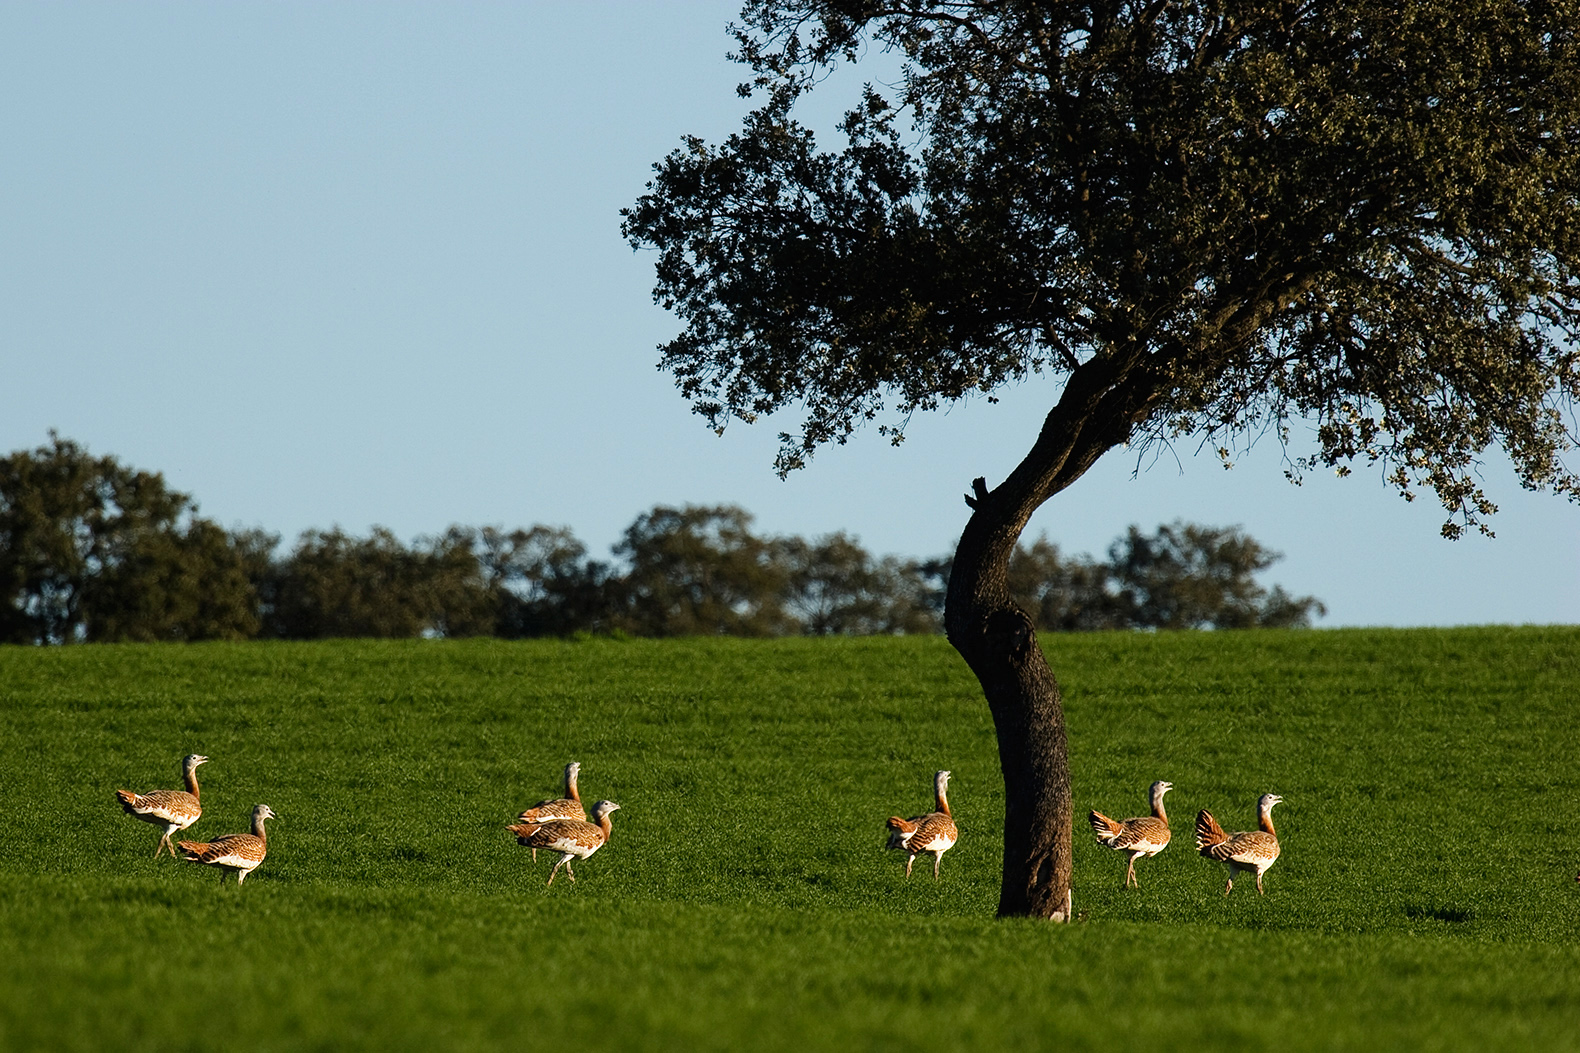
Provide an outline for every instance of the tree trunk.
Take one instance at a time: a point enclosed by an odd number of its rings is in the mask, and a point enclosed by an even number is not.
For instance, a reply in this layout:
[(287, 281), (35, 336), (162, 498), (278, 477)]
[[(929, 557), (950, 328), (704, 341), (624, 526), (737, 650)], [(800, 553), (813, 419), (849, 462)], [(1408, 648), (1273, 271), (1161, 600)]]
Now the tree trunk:
[[(1008, 556), (1019, 536), (1019, 525), (1009, 531), (966, 531), (957, 550), (950, 577), (946, 622), (949, 638), (980, 681), (994, 720), (1006, 795), (1003, 870), (998, 916), (1034, 916), (1068, 921), (1071, 874), (1072, 803), (1065, 728), (1059, 686), (1037, 642), (1033, 622), (1009, 598), (1006, 577)], [(996, 534), (999, 544), (983, 544), (975, 535)]]
[(1073, 813), (1066, 735), (1059, 686), (1036, 639), (1034, 622), (1011, 599), (1007, 584), (1008, 562), (1030, 517), (1040, 505), (1081, 476), (1106, 451), (1129, 440), (1136, 424), (1147, 417), (1161, 387), (1157, 374), (1136, 365), (1141, 356), (1133, 347), (1129, 356), (1090, 361), (1073, 372), (1031, 451), (1001, 485), (990, 492), (983, 479), (976, 479), (967, 502), (974, 511), (961, 537), (950, 572), (945, 613), (945, 632), (980, 682), (994, 719), (1006, 792), (1003, 873), (998, 916), (1030, 916), (1065, 921), (1070, 920)]

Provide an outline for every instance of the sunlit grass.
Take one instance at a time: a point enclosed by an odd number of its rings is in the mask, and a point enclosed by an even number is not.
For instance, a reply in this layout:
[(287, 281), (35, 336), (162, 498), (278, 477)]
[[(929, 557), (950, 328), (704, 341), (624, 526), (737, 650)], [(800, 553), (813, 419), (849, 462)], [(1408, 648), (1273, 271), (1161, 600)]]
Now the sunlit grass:
[[(1176, 844), (1137, 867), (1141, 889), (1121, 890), (1124, 859), (1076, 831), (1076, 925), (995, 921), (1002, 805), (992, 727), (971, 677), (943, 640), (365, 642), (0, 650), (0, 765), (11, 787), (0, 815), (0, 1046), (9, 1049), (212, 1049), (204, 1028), (220, 1026), (235, 1049), (806, 1048), (1580, 1048), (1580, 846), (1569, 832), (1580, 793), (1580, 629), (1070, 635), (1044, 639), (1065, 689), (1078, 808), (1125, 816), (1144, 811), (1146, 784), (1167, 777)], [(121, 814), (112, 791), (177, 785), (180, 754), (206, 752), (201, 838), (243, 829), (254, 803), (274, 808), (269, 860), (238, 890), (204, 868), (151, 856), (158, 832)], [(584, 797), (619, 801), (611, 844), (546, 890), (550, 855), (533, 864), (502, 827), (520, 807), (557, 792), (560, 767), (580, 759)], [(1207, 806), (1232, 830), (1251, 826), (1256, 794), (1284, 795), (1275, 817), (1286, 850), (1258, 898), (1250, 881), (1223, 897), (1223, 870), (1190, 852), (1190, 818)], [(943, 859), (943, 879), (903, 878), (903, 857), (882, 851), (885, 816), (924, 810), (937, 767), (948, 767), (962, 842)]]

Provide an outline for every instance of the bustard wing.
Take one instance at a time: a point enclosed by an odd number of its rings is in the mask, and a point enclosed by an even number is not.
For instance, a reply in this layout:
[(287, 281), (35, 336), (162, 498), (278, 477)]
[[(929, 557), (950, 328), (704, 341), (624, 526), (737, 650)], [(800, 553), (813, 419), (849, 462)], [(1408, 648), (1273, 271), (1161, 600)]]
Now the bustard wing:
[(178, 844), (190, 860), (210, 865), (247, 869), (255, 867), (265, 859), (267, 849), (265, 840), (251, 834), (234, 834), (224, 836), (207, 843), (200, 843), (184, 841)]
[(1159, 850), (1168, 845), (1171, 839), (1171, 831), (1167, 823), (1152, 816), (1125, 819), (1119, 826), (1119, 832), (1105, 843), (1117, 850)]
[(1266, 865), (1277, 859), (1280, 853), (1280, 847), (1274, 835), (1259, 830), (1232, 834), (1227, 840), (1209, 847), (1203, 852), (1218, 861), (1254, 865)]
[(522, 812), (517, 818), (518, 823), (544, 823), (557, 820), (565, 819), (585, 822), (587, 817), (583, 805), (578, 801), (563, 799), (543, 800)]
[(595, 851), (604, 843), (604, 834), (599, 826), (583, 821), (566, 819), (548, 822), (537, 826), (533, 829), (525, 829), (531, 824), (523, 824), (522, 830), (518, 831), (518, 843), (524, 846), (554, 850), (579, 856), (583, 858)]
[(117, 793), (125, 812), (142, 817), (153, 817), (167, 822), (189, 825), (201, 816), (202, 809), (199, 800), (188, 792), (172, 790), (158, 790), (143, 795), (120, 789)]
[(921, 817), (914, 832), (908, 839), (907, 850), (914, 853), (945, 850), (953, 846), (958, 837), (957, 827), (951, 817), (940, 811)]

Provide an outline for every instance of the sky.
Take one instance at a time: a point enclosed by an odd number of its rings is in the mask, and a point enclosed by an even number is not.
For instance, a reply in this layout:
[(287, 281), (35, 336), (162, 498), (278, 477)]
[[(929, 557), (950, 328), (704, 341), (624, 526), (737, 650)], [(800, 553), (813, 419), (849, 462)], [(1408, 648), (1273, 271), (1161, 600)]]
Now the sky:
[[(794, 417), (711, 432), (657, 368), (658, 348), (682, 327), (652, 302), (653, 256), (622, 241), (618, 212), (642, 194), (653, 164), (691, 133), (718, 142), (745, 113), (727, 29), (739, 2), (103, 4), (4, 2), (0, 19), (0, 451), (36, 448), (56, 432), (138, 468), (158, 471), (225, 527), (263, 527), (291, 542), (303, 529), (387, 527), (408, 541), (453, 525), (567, 525), (601, 558), (636, 516), (658, 504), (741, 504), (764, 534), (852, 533), (873, 553), (931, 557), (950, 550), (969, 512), (962, 499), (975, 476), (999, 482), (1029, 447), (1057, 388), (1042, 379), (914, 420), (901, 447), (868, 430), (783, 481), (771, 469), (778, 434)], [(1497, 538), (1441, 539), (1443, 512), (1429, 492), (1406, 504), (1373, 471), (1287, 483), (1279, 444), (1264, 439), (1226, 469), (1188, 440), (1167, 451), (1115, 451), (1036, 514), (1030, 527), (1071, 552), (1099, 555), (1133, 523), (1147, 530), (1177, 519), (1238, 528), (1285, 556), (1262, 579), (1326, 603), (1320, 627), (1580, 622), (1580, 507), (1550, 494), (1524, 492), (1497, 455), (1485, 467)], [(818, 89), (826, 97), (889, 74), (881, 55)]]

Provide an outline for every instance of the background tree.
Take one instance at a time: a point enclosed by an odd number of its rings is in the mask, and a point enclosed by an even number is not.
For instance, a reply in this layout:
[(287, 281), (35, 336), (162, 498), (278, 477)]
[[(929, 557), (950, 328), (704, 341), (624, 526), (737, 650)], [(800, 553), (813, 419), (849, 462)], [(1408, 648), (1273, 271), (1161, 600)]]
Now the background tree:
[(1282, 627), (1309, 625), (1312, 612), (1325, 613), (1325, 608), (1313, 597), (1293, 598), (1277, 586), (1270, 592), (1256, 583), (1253, 576), (1282, 557), (1234, 528), (1217, 529), (1178, 522), (1160, 527), (1155, 535), (1145, 536), (1134, 526), (1110, 548), (1109, 572), (1115, 593), (1112, 606), (1116, 626), (1160, 629)]
[(209, 520), (194, 519), (182, 529), (150, 530), (133, 537), (107, 566), (83, 584), (84, 637), (91, 642), (126, 641), (188, 641), (252, 638), (260, 629), (258, 594), (249, 573), (248, 554), (239, 540)]
[[(1571, 413), (1580, 383), (1574, 336), (1580, 317), (1580, 15), (1572, 2), (1433, 0), (1402, 6), (1382, 0), (1038, 3), (1010, 0), (899, 4), (837, 0), (751, 0), (737, 38), (761, 104), (721, 147), (693, 138), (664, 160), (622, 227), (633, 245), (658, 249), (656, 299), (684, 319), (685, 330), (661, 350), (682, 391), (715, 428), (798, 404), (805, 416), (780, 447), (781, 473), (878, 416), (895, 440), (909, 415), (1038, 374), (1052, 374), (1053, 404), (1032, 447), (995, 487), (976, 479), (947, 590), (945, 631), (980, 681), (995, 721), (1007, 794), (1001, 914), (1065, 915), (1073, 815), (1059, 687), (1009, 586), (1008, 566), (1029, 516), (1115, 446), (1197, 435), (1228, 457), (1233, 442), (1310, 422), (1311, 447), (1294, 451), (1289, 472), (1372, 463), (1406, 496), (1426, 486), (1445, 504), (1450, 537), (1494, 511), (1474, 472), (1488, 446), (1502, 447), (1524, 486), (1580, 492), (1561, 456), (1575, 443)], [(791, 112), (796, 100), (869, 45), (895, 50), (906, 69), (893, 88), (866, 88), (843, 119), (841, 150), (823, 152)]]
[[(1134, 525), (1110, 546), (1106, 563), (1085, 555), (1068, 557), (1043, 535), (1030, 544), (1018, 544), (1009, 561), (1006, 579), (1012, 601), (1032, 618), (1038, 629), (1059, 632), (1102, 630), (1272, 628), (1309, 627), (1313, 614), (1325, 614), (1325, 606), (1314, 597), (1292, 597), (1276, 584), (1270, 591), (1254, 578), (1282, 557), (1237, 528), (1216, 528), (1177, 521), (1148, 536)], [(946, 584), (951, 562), (946, 558), (927, 564)], [(942, 603), (942, 589), (935, 602)]]
[(508, 532), (490, 526), (477, 533), (479, 556), (487, 586), (498, 598), (496, 633), (505, 638), (566, 635), (579, 631), (608, 631), (615, 615), (610, 566), (587, 558), (587, 549), (569, 529), (536, 525), (529, 529)]
[(630, 567), (621, 582), (622, 597), (616, 627), (644, 636), (729, 634), (747, 636), (780, 635), (795, 629), (781, 602), (787, 574), (769, 542), (750, 532), (751, 515), (735, 505), (674, 507), (658, 506), (636, 518), (614, 550)]
[(190, 496), (169, 489), (161, 475), (126, 467), (113, 457), (94, 457), (78, 444), (51, 433), (49, 445), (0, 457), (0, 641), (19, 643), (65, 643), (83, 639), (124, 640), (228, 638), (247, 635), (256, 626), (251, 611), (255, 598), (240, 557), (217, 526), (197, 517)]
[(874, 558), (856, 540), (843, 533), (835, 533), (810, 541), (795, 537), (778, 540), (778, 555), (787, 567), (784, 607), (806, 635), (864, 635), (937, 632), (941, 623), (928, 600), (927, 587), (916, 564), (893, 557)]
[(269, 635), (301, 639), (344, 637), (415, 637), (423, 634), (461, 636), (493, 631), (493, 606), (477, 560), (464, 536), (452, 533), (408, 549), (386, 528), (374, 527), (368, 538), (358, 539), (338, 529), (304, 532), (290, 556), (273, 568), (265, 630)]
[(1037, 628), (1052, 631), (1086, 631), (1135, 627), (1121, 615), (1117, 598), (1110, 590), (1113, 574), (1111, 567), (1086, 557), (1066, 558), (1045, 535), (1028, 545), (1018, 544), (1009, 559), (1006, 575), (1006, 585), (1013, 602), (1032, 618)]

